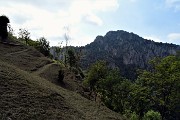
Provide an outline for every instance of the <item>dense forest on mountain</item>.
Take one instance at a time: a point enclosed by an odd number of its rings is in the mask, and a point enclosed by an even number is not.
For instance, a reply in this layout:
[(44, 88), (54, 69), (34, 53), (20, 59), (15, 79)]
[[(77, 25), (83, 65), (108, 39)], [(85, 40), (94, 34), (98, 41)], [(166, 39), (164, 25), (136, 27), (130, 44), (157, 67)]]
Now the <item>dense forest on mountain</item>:
[[(146, 120), (146, 114), (151, 111), (151, 115), (155, 118), (156, 116), (158, 120), (162, 119), (165, 120), (176, 120), (180, 118), (179, 114), (180, 92), (179, 88), (180, 86), (180, 56), (179, 54), (176, 56), (169, 56), (162, 59), (155, 59), (151, 61), (152, 68), (151, 71), (144, 70), (139, 72), (138, 78), (133, 82), (127, 79), (122, 77), (118, 69), (109, 69), (105, 61), (99, 61), (95, 63), (90, 67), (87, 78), (85, 79), (84, 84), (88, 85), (91, 89), (91, 91), (100, 94), (102, 100), (106, 106), (115, 111), (125, 115), (129, 118), (137, 117), (135, 119), (141, 119)], [(152, 115), (155, 113), (157, 115)]]
[(139, 69), (149, 69), (152, 67), (147, 63), (151, 60), (156, 57), (161, 57), (159, 58), (165, 57), (172, 54), (176, 55), (176, 51), (180, 50), (180, 46), (178, 45), (166, 43), (158, 43), (151, 40), (147, 40), (133, 33), (131, 33), (121, 30), (117, 30), (119, 31), (112, 31), (108, 32), (105, 36), (97, 36), (95, 40), (91, 43), (85, 46), (80, 48), (83, 52), (81, 61), (81, 65), (83, 69), (87, 69), (90, 65), (98, 60), (104, 60), (108, 62), (108, 66), (112, 68), (119, 68), (120, 71), (123, 77), (125, 77), (128, 79), (133, 79), (137, 78), (137, 74), (136, 70)]
[(122, 31), (111, 31), (107, 33), (104, 37), (100, 36), (96, 37), (95, 41), (84, 47), (80, 48), (83, 52), (81, 63), (83, 69), (88, 69), (87, 75), (84, 81), (85, 85), (89, 86), (92, 93), (97, 93), (94, 95), (100, 95), (103, 102), (107, 107), (128, 117), (132, 119), (147, 119), (148, 113), (150, 118), (150, 116), (157, 117), (157, 119), (162, 119), (175, 120), (180, 118), (179, 113), (180, 93), (179, 89), (180, 81), (180, 53), (179, 55), (180, 46), (172, 44), (164, 43), (159, 43), (149, 40), (144, 39), (133, 33), (129, 33), (121, 30)]
[(180, 46), (178, 45), (166, 43), (158, 43), (151, 40), (147, 40), (133, 33), (129, 33), (125, 31), (119, 30), (121, 31), (112, 31), (108, 32), (105, 36), (97, 36), (95, 40), (91, 43), (83, 47), (68, 47), (73, 49), (76, 54), (80, 55), (80, 64), (82, 69), (86, 71), (86, 75), (83, 84), (89, 89), (90, 93), (95, 99), (100, 97), (104, 104), (109, 108), (133, 120), (143, 119), (144, 120), (155, 119), (160, 120), (162, 119), (175, 120), (179, 118), (179, 102), (180, 94), (179, 96), (180, 66), (180, 61), (179, 54)]

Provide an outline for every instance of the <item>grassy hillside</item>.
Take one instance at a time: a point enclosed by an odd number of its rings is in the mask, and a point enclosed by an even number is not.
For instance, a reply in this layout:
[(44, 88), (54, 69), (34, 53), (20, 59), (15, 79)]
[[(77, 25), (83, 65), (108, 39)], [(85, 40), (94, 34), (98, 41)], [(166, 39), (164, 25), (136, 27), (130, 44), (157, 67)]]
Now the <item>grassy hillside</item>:
[(36, 51), (33, 47), (29, 47), (21, 45), (19, 46), (15, 46), (4, 44), (0, 44), (0, 54), (1, 58), (0, 58), (1, 60), (14, 65), (23, 70), (28, 71), (34, 71), (43, 66), (47, 64), (49, 64), (53, 62), (49, 59), (45, 57), (40, 53)]
[[(76, 93), (77, 92), (70, 91), (61, 87), (53, 83), (56, 83), (57, 76), (57, 72), (52, 70), (57, 70), (61, 68), (61, 66), (59, 66), (51, 60), (45, 57), (40, 53), (33, 48), (21, 45), (19, 46), (7, 45), (0, 43), (0, 119), (6, 119), (10, 118), (14, 120), (34, 119), (41, 120), (41, 119), (46, 120), (57, 120), (55, 119), (62, 120), (121, 120), (122, 118), (119, 114), (114, 112), (103, 106), (98, 103), (89, 100)], [(70, 77), (66, 77), (66, 79), (70, 79)]]

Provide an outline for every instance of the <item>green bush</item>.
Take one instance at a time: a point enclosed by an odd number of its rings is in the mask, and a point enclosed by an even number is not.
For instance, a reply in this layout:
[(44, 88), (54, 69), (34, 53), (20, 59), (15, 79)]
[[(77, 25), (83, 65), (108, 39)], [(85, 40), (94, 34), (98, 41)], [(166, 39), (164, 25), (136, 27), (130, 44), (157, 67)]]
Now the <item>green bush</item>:
[(71, 71), (75, 74), (77, 74), (75, 75), (79, 74), (79, 72), (77, 68), (73, 67), (71, 67)]
[(139, 117), (134, 111), (131, 115), (130, 120), (139, 120)]
[(46, 38), (42, 37), (40, 38), (36, 41), (37, 43), (37, 45), (36, 43), (34, 47), (39, 51), (46, 56), (49, 56), (50, 54), (50, 48), (49, 43)]
[(78, 69), (80, 76), (84, 79), (85, 76), (81, 68), (79, 66)]
[(98, 81), (101, 81), (99, 80), (104, 79), (107, 74), (108, 70), (107, 66), (105, 61), (97, 61), (96, 63), (92, 64), (92, 65), (89, 69), (88, 74), (85, 80), (85, 83), (89, 85), (87, 86), (89, 86), (91, 91), (96, 91), (97, 89), (98, 84), (97, 86)]
[(125, 110), (125, 112), (123, 116), (129, 119), (130, 120), (139, 120), (139, 115), (136, 114), (136, 113), (129, 110)]
[(64, 70), (59, 70), (58, 79), (59, 82), (62, 83), (63, 83), (64, 77)]
[(160, 113), (158, 112), (152, 111), (154, 110), (150, 110), (144, 115), (143, 120), (161, 120), (162, 118)]

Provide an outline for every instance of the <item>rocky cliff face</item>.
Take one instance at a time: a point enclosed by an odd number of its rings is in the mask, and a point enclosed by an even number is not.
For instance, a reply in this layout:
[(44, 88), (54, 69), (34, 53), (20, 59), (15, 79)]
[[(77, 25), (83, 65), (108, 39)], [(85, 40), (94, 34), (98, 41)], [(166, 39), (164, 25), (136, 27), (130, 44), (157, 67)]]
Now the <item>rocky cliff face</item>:
[(149, 40), (147, 40), (133, 33), (129, 33), (125, 31), (119, 30), (117, 31), (112, 31), (108, 32), (105, 36), (97, 36), (95, 40), (90, 44), (86, 45), (83, 49), (83, 55), (81, 62), (84, 69), (88, 68), (89, 66), (97, 60), (106, 60), (108, 63), (110, 67), (116, 67), (120, 68), (122, 75), (128, 78), (133, 79), (134, 79), (136, 75), (131, 75), (134, 74), (136, 69), (138, 68), (147, 69), (149, 65), (148, 64), (149, 60), (153, 59), (155, 57), (163, 57), (167, 56), (171, 54), (176, 54), (176, 50), (180, 50), (180, 46), (178, 45), (163, 43), (159, 43)]

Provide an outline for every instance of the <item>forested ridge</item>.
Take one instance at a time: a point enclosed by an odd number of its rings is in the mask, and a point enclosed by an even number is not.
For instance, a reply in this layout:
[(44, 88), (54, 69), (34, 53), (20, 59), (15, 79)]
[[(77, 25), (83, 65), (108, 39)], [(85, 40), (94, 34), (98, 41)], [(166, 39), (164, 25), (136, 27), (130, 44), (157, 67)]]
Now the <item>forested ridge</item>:
[(95, 98), (100, 96), (101, 99), (106, 106), (111, 109), (117, 112), (122, 114), (128, 118), (132, 120), (140, 120), (138, 119), (147, 120), (176, 120), (180, 118), (179, 114), (180, 92), (179, 90), (180, 86), (180, 53), (179, 55), (180, 46), (172, 44), (166, 43), (158, 43), (151, 40), (147, 40), (133, 33), (129, 33), (125, 31), (119, 30), (121, 31), (112, 31), (108, 32), (105, 36), (97, 36), (95, 40), (91, 43), (81, 48), (83, 55), (81, 61), (82, 68), (87, 70), (87, 74), (83, 84), (88, 87)]
[(116, 67), (120, 69), (122, 76), (123, 76), (129, 79), (133, 79), (137, 78), (136, 69), (149, 69), (150, 67), (151, 66), (147, 63), (151, 60), (156, 57), (165, 57), (172, 54), (175, 55), (176, 51), (180, 50), (180, 46), (178, 45), (166, 43), (160, 43), (145, 39), (133, 33), (131, 33), (121, 30), (117, 30), (119, 31), (110, 31), (104, 36), (97, 36), (95, 40), (91, 43), (85, 46), (80, 48), (83, 52), (83, 55), (81, 59), (81, 65), (83, 69), (87, 69), (93, 63), (98, 60), (104, 60), (109, 63), (108, 65), (112, 68), (116, 68)]
[[(180, 85), (180, 53), (179, 55), (180, 46), (178, 45), (166, 43), (161, 43), (155, 42), (151, 40), (147, 40), (135, 34), (120, 30), (121, 31), (112, 31), (108, 32), (105, 36), (97, 36), (95, 40), (91, 43), (83, 47), (68, 47), (73, 51), (73, 55), (67, 54), (71, 56), (74, 61), (72, 64), (81, 63), (77, 65), (85, 71), (85, 77), (83, 81), (84, 87), (90, 92), (89, 96), (95, 100), (100, 98), (103, 104), (112, 110), (117, 112), (132, 120), (176, 120), (180, 118), (179, 113), (180, 93), (179, 89)], [(79, 54), (80, 61), (76, 59)], [(61, 50), (64, 51), (64, 48)]]
[(90, 87), (91, 91), (100, 94), (102, 100), (106, 106), (113, 110), (122, 114), (128, 118), (132, 120), (136, 120), (140, 119), (147, 120), (177, 120), (180, 118), (179, 114), (180, 92), (179, 87), (180, 89), (180, 58), (179, 54), (176, 56), (169, 56), (162, 59), (157, 58), (151, 61), (152, 68), (150, 71), (146, 70), (139, 70), (138, 77), (133, 82), (121, 76), (120, 75), (119, 69), (110, 69), (105, 61), (98, 61), (91, 66), (88, 73), (87, 77), (83, 83)]

